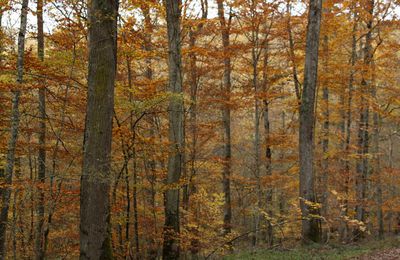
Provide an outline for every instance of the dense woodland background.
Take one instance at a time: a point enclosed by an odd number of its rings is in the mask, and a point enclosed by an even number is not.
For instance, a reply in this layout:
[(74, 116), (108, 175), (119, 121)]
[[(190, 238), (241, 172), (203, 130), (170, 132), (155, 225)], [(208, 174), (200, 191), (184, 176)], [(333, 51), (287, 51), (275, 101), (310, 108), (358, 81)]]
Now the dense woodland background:
[(284, 247), (304, 243), (350, 243), (393, 236), (400, 232), (400, 101), (400, 2), (396, 0), (325, 0), (300, 1), (296, 0), (167, 0), (120, 0), (90, 0), (1, 0), (0, 69), (0, 132), (1, 174), (0, 259), (112, 259), (154, 259), (163, 255), (163, 259), (218, 257), (243, 249)]

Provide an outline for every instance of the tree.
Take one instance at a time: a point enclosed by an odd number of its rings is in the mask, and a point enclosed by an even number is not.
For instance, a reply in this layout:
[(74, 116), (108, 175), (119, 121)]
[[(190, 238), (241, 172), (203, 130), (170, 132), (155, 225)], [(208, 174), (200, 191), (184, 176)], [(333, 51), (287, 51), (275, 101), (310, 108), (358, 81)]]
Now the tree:
[(6, 233), (8, 222), (8, 216), (11, 193), (11, 187), (12, 183), (15, 159), (16, 148), (19, 131), (20, 116), (19, 109), (20, 98), (21, 90), (18, 88), (23, 84), (24, 66), (25, 36), (26, 34), (28, 7), (28, 0), (24, 0), (22, 3), (20, 21), (20, 26), (18, 38), (17, 76), (17, 88), (12, 91), (13, 98), (12, 99), (11, 121), (10, 138), (8, 144), (4, 182), (5, 186), (1, 189), (2, 203), (0, 218), (0, 259), (6, 259)]
[[(357, 173), (356, 180), (357, 203), (356, 210), (356, 214), (357, 220), (364, 222), (366, 219), (366, 209), (365, 203), (367, 187), (367, 181), (369, 165), (368, 155), (369, 149), (369, 117), (370, 111), (369, 107), (370, 105), (367, 97), (366, 96), (370, 91), (371, 80), (369, 77), (369, 71), (372, 60), (372, 26), (373, 20), (374, 0), (369, 0), (365, 3), (367, 4), (366, 9), (369, 14), (366, 20), (367, 31), (365, 35), (365, 43), (363, 49), (363, 60), (364, 66), (362, 74), (361, 86), (364, 92), (361, 94), (359, 119), (358, 138), (358, 148), (357, 152), (359, 156), (356, 169)], [(356, 237), (359, 237), (359, 230), (356, 230)]]
[(81, 180), (80, 209), (80, 259), (112, 259), (112, 253), (110, 235), (110, 209), (109, 194), (111, 177), (110, 176), (110, 164), (112, 133), (112, 124), (114, 100), (114, 88), (116, 72), (117, 56), (117, 23), (118, 1), (93, 0), (89, 2), (88, 8), (89, 18), (89, 39), (88, 44), (89, 54), (88, 77), (88, 90), (86, 116), (84, 144), (83, 167)]
[(168, 59), (169, 91), (171, 95), (168, 108), (168, 116), (169, 128), (168, 132), (169, 150), (168, 157), (167, 190), (165, 193), (165, 215), (164, 234), (163, 259), (175, 259), (179, 258), (179, 235), (180, 231), (179, 212), (180, 191), (179, 186), (179, 181), (182, 173), (183, 161), (184, 138), (183, 133), (183, 117), (184, 109), (183, 105), (182, 72), (181, 47), (181, 0), (166, 0), (165, 3), (167, 17), (168, 51)]
[(231, 62), (229, 46), (230, 46), (230, 31), (231, 15), (229, 18), (228, 23), (225, 18), (224, 5), (224, 0), (217, 0), (218, 10), (218, 15), (221, 28), (221, 34), (224, 57), (223, 62), (224, 66), (223, 81), (223, 93), (224, 101), (222, 109), (222, 116), (224, 136), (223, 161), (223, 180), (222, 180), (224, 196), (224, 214), (223, 218), (224, 222), (224, 233), (227, 234), (231, 232), (232, 211), (231, 200), (231, 160), (232, 156), (231, 145), (231, 114), (230, 103), (231, 81)]
[(314, 141), (315, 109), (315, 98), (317, 82), (318, 60), (319, 38), (321, 22), (322, 0), (310, 0), (306, 41), (306, 52), (304, 70), (304, 77), (303, 90), (300, 109), (299, 145), (300, 167), (300, 206), (302, 214), (302, 236), (305, 243), (312, 241), (316, 242), (319, 241), (320, 234), (318, 214), (318, 207), (316, 204), (316, 197), (314, 191)]
[[(39, 116), (40, 120), (39, 133), (39, 140), (38, 163), (39, 164), (38, 168), (39, 190), (39, 201), (37, 211), (38, 219), (37, 223), (36, 236), (35, 247), (36, 259), (44, 259), (45, 255), (44, 246), (44, 237), (43, 228), (45, 213), (45, 194), (44, 189), (46, 174), (46, 90), (43, 79), (41, 81), (41, 85), (38, 92), (39, 100)], [(41, 62), (45, 61), (44, 60), (44, 40), (43, 23), (44, 25), (43, 16), (43, 0), (37, 0), (37, 41), (38, 57)]]

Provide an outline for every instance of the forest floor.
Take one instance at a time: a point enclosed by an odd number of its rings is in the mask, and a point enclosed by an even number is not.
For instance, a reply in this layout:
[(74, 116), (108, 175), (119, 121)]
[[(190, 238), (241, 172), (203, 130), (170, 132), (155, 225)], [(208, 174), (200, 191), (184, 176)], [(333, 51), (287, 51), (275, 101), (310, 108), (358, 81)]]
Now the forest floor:
[(241, 260), (263, 260), (261, 259), (270, 260), (343, 260), (341, 259), (350, 260), (400, 260), (400, 238), (393, 238), (380, 241), (370, 241), (357, 244), (345, 245), (316, 245), (304, 247), (280, 248), (269, 250), (256, 250), (245, 252), (243, 252), (229, 256), (223, 259), (230, 260), (236, 259)]

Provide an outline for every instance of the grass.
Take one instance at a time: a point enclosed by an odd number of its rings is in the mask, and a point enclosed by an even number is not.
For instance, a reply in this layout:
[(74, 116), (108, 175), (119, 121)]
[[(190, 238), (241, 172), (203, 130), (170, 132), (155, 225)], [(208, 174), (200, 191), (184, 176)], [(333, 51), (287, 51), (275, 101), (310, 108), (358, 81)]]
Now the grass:
[(394, 247), (399, 247), (399, 239), (389, 239), (391, 240), (372, 241), (359, 244), (347, 245), (314, 245), (301, 247), (297, 247), (290, 249), (282, 249), (262, 250), (246, 251), (231, 255), (224, 258), (226, 260), (240, 259), (241, 260), (256, 260), (260, 259), (271, 260), (335, 260), (349, 259), (376, 251)]

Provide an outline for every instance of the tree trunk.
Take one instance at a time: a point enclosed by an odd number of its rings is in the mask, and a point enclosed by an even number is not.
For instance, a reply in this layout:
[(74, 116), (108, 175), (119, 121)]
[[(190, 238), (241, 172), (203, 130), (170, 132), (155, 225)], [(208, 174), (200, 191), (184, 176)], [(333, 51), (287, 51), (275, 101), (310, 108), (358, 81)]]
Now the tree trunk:
[(173, 95), (170, 99), (168, 111), (169, 119), (169, 140), (170, 146), (168, 158), (168, 166), (167, 181), (168, 189), (165, 193), (165, 217), (164, 232), (163, 259), (178, 259), (180, 254), (179, 236), (180, 232), (179, 209), (179, 181), (181, 176), (183, 164), (184, 141), (183, 132), (183, 116), (184, 112), (182, 92), (182, 71), (181, 48), (181, 0), (165, 0), (167, 19), (168, 43), (169, 50), (168, 55), (169, 81), (169, 92)]
[(224, 12), (223, 0), (217, 0), (218, 8), (218, 15), (221, 27), (221, 33), (224, 56), (224, 60), (223, 93), (225, 103), (222, 109), (222, 117), (224, 133), (224, 144), (223, 159), (224, 163), (223, 168), (223, 177), (224, 209), (223, 224), (224, 222), (224, 233), (227, 234), (231, 232), (231, 221), (232, 217), (231, 200), (231, 189), (230, 185), (231, 167), (231, 159), (232, 155), (231, 148), (231, 116), (230, 103), (231, 81), (231, 62), (229, 48), (230, 43), (229, 34), (229, 24), (226, 24)]
[(80, 236), (80, 259), (113, 259), (110, 234), (110, 207), (109, 196), (111, 176), (110, 165), (112, 134), (112, 124), (114, 100), (114, 86), (116, 73), (117, 55), (117, 23), (118, 1), (91, 0), (88, 7), (89, 17), (89, 42), (88, 93), (84, 145), (83, 168), (81, 181)]
[[(136, 252), (135, 259), (140, 259), (139, 233), (138, 207), (137, 198), (137, 187), (138, 183), (137, 172), (137, 159), (135, 145), (136, 137), (135, 124), (133, 121), (133, 110), (130, 113), (130, 129), (132, 136), (132, 149), (131, 154), (132, 152), (133, 168), (133, 188), (132, 192), (133, 216), (134, 238), (135, 254)], [(129, 89), (132, 90), (133, 86), (132, 81), (132, 76), (131, 61), (128, 55), (126, 59), (127, 61), (128, 84)], [(147, 77), (151, 80), (151, 73), (150, 60), (147, 70)], [(130, 92), (129, 100), (132, 104), (133, 100), (134, 102), (132, 93)], [(127, 241), (129, 241), (128, 238), (128, 231), (127, 234)], [(126, 188), (129, 189), (129, 183)]]
[(347, 222), (343, 219), (347, 216), (348, 212), (349, 191), (351, 178), (350, 171), (350, 152), (351, 136), (352, 114), (353, 93), (354, 75), (355, 71), (354, 67), (356, 62), (357, 57), (356, 52), (356, 46), (357, 16), (354, 12), (354, 17), (352, 33), (352, 45), (350, 61), (350, 73), (349, 77), (348, 90), (347, 103), (343, 102), (343, 127), (342, 131), (344, 138), (344, 142), (343, 147), (345, 155), (343, 165), (344, 179), (345, 177), (344, 186), (344, 193), (343, 206), (341, 210), (341, 214), (342, 220), (340, 232), (341, 241), (345, 242), (347, 241), (348, 229)]
[(136, 151), (134, 147), (133, 150), (133, 199), (133, 210), (134, 224), (133, 222), (134, 228), (134, 242), (136, 257), (135, 259), (140, 259), (140, 255), (139, 236), (139, 228), (138, 213), (138, 209), (137, 196), (138, 198), (137, 189), (138, 182), (137, 177), (137, 164)]
[(257, 189), (257, 207), (255, 210), (255, 214), (254, 227), (255, 233), (253, 237), (253, 246), (256, 246), (259, 238), (259, 231), (261, 219), (262, 199), (262, 191), (260, 169), (261, 165), (260, 140), (260, 102), (259, 97), (258, 74), (258, 59), (255, 47), (253, 45), (252, 52), (252, 64), (253, 72), (252, 83), (254, 90), (255, 95), (254, 106), (255, 110), (254, 117), (254, 152), (255, 156), (254, 173), (257, 183), (256, 185)]
[[(45, 183), (46, 173), (46, 121), (46, 100), (45, 93), (46, 89), (43, 80), (41, 80), (41, 85), (39, 89), (39, 117), (40, 121), (39, 126), (39, 134), (38, 141), (39, 139), (38, 162), (38, 178), (39, 184), (38, 188), (39, 192), (39, 199), (37, 211), (38, 220), (37, 221), (35, 244), (35, 258), (39, 260), (44, 259), (45, 255), (44, 248), (44, 242), (43, 229), (45, 209), (44, 187)], [(37, 0), (37, 39), (38, 57), (41, 62), (45, 61), (44, 60), (44, 52), (43, 11), (43, 0)]]
[[(329, 157), (328, 153), (329, 145), (329, 128), (330, 124), (329, 117), (330, 113), (329, 108), (329, 89), (327, 83), (327, 79), (323, 83), (323, 128), (322, 153), (322, 160), (321, 164), (322, 168), (321, 177), (321, 215), (326, 218), (328, 210), (328, 177), (329, 175), (328, 170), (329, 162), (328, 157)], [(328, 36), (324, 34), (323, 41), (323, 49), (324, 57), (323, 70), (326, 75), (328, 74)]]
[[(5, 187), (0, 190), (2, 202), (0, 217), (0, 259), (6, 259), (6, 233), (8, 222), (8, 216), (11, 193), (11, 189), (15, 157), (16, 146), (18, 137), (20, 117), (19, 110), (20, 89), (16, 89), (12, 91), (13, 96), (12, 101), (11, 121), (10, 136), (8, 144), (7, 157), (4, 181)], [(22, 84), (23, 82), (24, 59), (25, 37), (27, 24), (28, 4), (28, 0), (23, 0), (21, 11), (21, 19), (18, 40), (17, 74), (17, 84)]]
[(317, 210), (311, 204), (316, 202), (314, 190), (314, 135), (315, 113), (315, 95), (317, 82), (318, 60), (319, 39), (321, 18), (322, 0), (311, 0), (309, 10), (306, 43), (306, 52), (304, 74), (304, 80), (302, 98), (300, 109), (299, 147), (300, 165), (300, 206), (302, 214), (302, 234), (304, 243), (308, 243), (311, 241), (318, 242), (320, 238), (319, 218), (314, 216), (319, 214)]
[[(370, 66), (372, 59), (372, 22), (373, 16), (374, 0), (367, 2), (366, 10), (369, 12), (370, 16), (367, 21), (367, 32), (365, 36), (365, 45), (363, 50), (364, 60), (364, 69), (362, 72), (361, 91), (360, 96), (361, 94), (360, 114), (358, 136), (358, 156), (357, 167), (356, 188), (357, 196), (356, 219), (364, 223), (366, 219), (366, 209), (365, 209), (367, 186), (367, 181), (369, 166), (368, 158), (369, 146), (369, 102), (365, 95), (366, 93), (370, 93), (370, 80), (368, 77)], [(362, 235), (357, 228), (356, 233), (356, 238)]]
[[(190, 195), (195, 192), (195, 188), (194, 184), (192, 180), (196, 174), (196, 164), (197, 149), (196, 151), (197, 145), (198, 134), (197, 125), (197, 97), (199, 81), (198, 71), (197, 64), (197, 56), (194, 50), (193, 50), (196, 46), (197, 37), (204, 25), (204, 20), (197, 25), (195, 29), (190, 28), (189, 35), (189, 46), (190, 50), (189, 57), (189, 65), (190, 69), (189, 74), (190, 96), (189, 120), (190, 134), (191, 141), (190, 142), (190, 153), (189, 158), (190, 168), (187, 183), (184, 187), (184, 191), (183, 206), (187, 210), (189, 207)], [(201, 3), (202, 15), (201, 19), (207, 19), (208, 11), (208, 0), (202, 0)]]
[[(373, 113), (373, 152), (372, 150), (373, 157), (373, 161), (372, 176), (373, 174), (376, 181), (376, 211), (378, 226), (378, 238), (383, 240), (384, 234), (384, 229), (383, 208), (382, 210), (383, 204), (382, 184), (381, 175), (381, 161), (380, 146), (379, 144), (380, 140), (380, 136), (381, 118), (378, 111), (375, 110)], [(372, 65), (372, 97), (376, 104), (378, 100), (377, 97), (377, 92), (378, 90), (376, 84), (375, 65), (373, 61), (371, 61)]]
[[(265, 164), (266, 176), (272, 176), (272, 151), (270, 142), (271, 140), (271, 127), (269, 113), (269, 104), (270, 102), (267, 97), (264, 97), (263, 102), (263, 110), (264, 126), (265, 150)], [(269, 61), (269, 56), (268, 52), (269, 50), (268, 41), (266, 41), (265, 46), (264, 52), (263, 69), (263, 91), (264, 96), (267, 96), (268, 88), (268, 76), (267, 69)], [(266, 205), (268, 210), (269, 218), (273, 218), (273, 210), (272, 212), (273, 204), (272, 206), (273, 200), (273, 188), (270, 183), (268, 188), (267, 186), (266, 197)], [(268, 229), (267, 230), (267, 236), (266, 238), (269, 245), (272, 246), (273, 244), (273, 227), (271, 221), (267, 220)]]
[(296, 97), (299, 103), (300, 103), (301, 99), (301, 94), (300, 83), (298, 79), (298, 74), (296, 65), (295, 60), (295, 54), (294, 43), (291, 26), (291, 7), (290, 0), (287, 0), (287, 10), (286, 10), (288, 18), (287, 19), (287, 30), (289, 42), (289, 55), (290, 61), (292, 64), (292, 73), (295, 89)]

